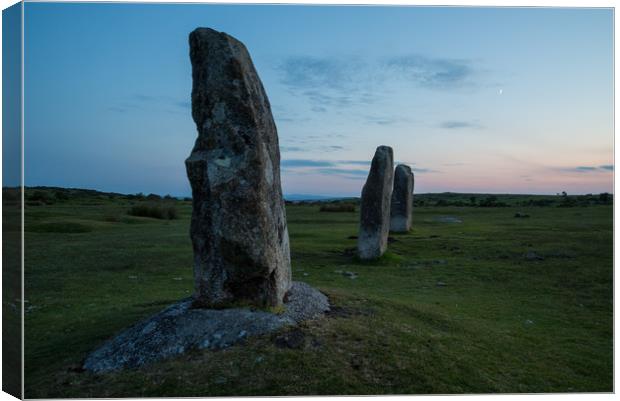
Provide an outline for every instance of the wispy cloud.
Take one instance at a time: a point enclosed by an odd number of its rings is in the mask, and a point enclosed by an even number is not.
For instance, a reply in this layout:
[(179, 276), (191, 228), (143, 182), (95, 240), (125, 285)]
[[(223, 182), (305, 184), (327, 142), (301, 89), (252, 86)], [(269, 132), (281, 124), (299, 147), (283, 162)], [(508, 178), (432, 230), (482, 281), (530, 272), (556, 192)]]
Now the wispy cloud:
[(559, 169), (566, 172), (589, 173), (602, 172), (609, 171), (613, 171), (614, 167), (613, 165), (601, 165), (599, 166), (587, 166), (567, 167), (563, 167)]
[[(371, 160), (337, 160), (333, 161), (308, 159), (286, 159), (281, 162), (283, 169), (287, 172), (302, 174), (316, 174), (334, 176), (340, 176), (345, 178), (360, 179), (364, 179), (368, 176)], [(441, 173), (441, 171), (428, 168), (417, 167), (412, 169), (414, 172), (422, 174), (431, 173)], [(355, 166), (362, 166), (365, 168), (360, 168)], [(411, 162), (406, 164), (412, 165)]]
[(413, 172), (422, 174), (429, 173), (441, 173), (441, 171), (436, 170), (427, 168), (413, 167), (411, 168)]
[(309, 152), (330, 153), (345, 150), (345, 146), (335, 145), (321, 145), (319, 146), (280, 146), (280, 150), (283, 152)]
[(292, 146), (280, 146), (280, 150), (283, 152), (301, 152), (305, 151), (305, 149), (300, 147)]
[(480, 129), (484, 127), (478, 123), (474, 121), (454, 120), (448, 120), (443, 122), (438, 126), (444, 129), (460, 129), (469, 128)]
[(310, 120), (307, 118), (298, 119), (290, 117), (280, 117), (274, 116), (274, 120), (275, 119), (277, 123), (294, 123), (308, 121)]
[(287, 167), (291, 168), (300, 167), (330, 167), (335, 166), (335, 163), (333, 162), (321, 160), (305, 159), (287, 159), (281, 161), (281, 166), (286, 168)]
[(359, 179), (363, 179), (367, 177), (369, 172), (368, 170), (356, 169), (329, 168), (322, 168), (315, 171), (319, 173), (325, 175), (336, 175), (347, 178)]
[(402, 77), (424, 87), (434, 89), (443, 89), (461, 86), (467, 83), (470, 83), (474, 70), (469, 60), (429, 57), (418, 54), (409, 54), (411, 55), (399, 56), (390, 58), (386, 61), (386, 65), (393, 71), (401, 74)]
[(286, 86), (301, 88), (317, 88), (321, 87), (342, 88), (350, 86), (353, 82), (350, 72), (360, 68), (360, 64), (351, 62), (347, 63), (344, 59), (323, 57), (305, 56), (293, 56), (287, 58), (281, 62), (278, 68), (283, 74), (281, 80)]
[(359, 88), (359, 78), (366, 69), (362, 62), (355, 58), (346, 58), (303, 56), (294, 56), (283, 59), (276, 67), (280, 77), (280, 83), (287, 87), (294, 96), (300, 96), (306, 98), (312, 105), (311, 110), (315, 113), (324, 113), (333, 108), (345, 108), (355, 104), (372, 102), (373, 98), (367, 94), (361, 94)]
[(391, 125), (396, 124), (400, 122), (404, 122), (409, 121), (408, 119), (400, 116), (364, 116), (364, 118), (368, 123), (383, 126)]
[(348, 179), (365, 179), (368, 174), (368, 169), (350, 168), (345, 168), (346, 164), (339, 161), (333, 161), (306, 159), (288, 159), (281, 162), (283, 172), (288, 173), (308, 175), (309, 174), (315, 174), (329, 176), (336, 176)]
[(133, 111), (137, 110), (150, 112), (155, 111), (176, 114), (187, 114), (191, 108), (191, 102), (188, 100), (181, 100), (168, 96), (164, 96), (144, 94), (134, 94), (119, 101), (119, 103), (113, 106), (106, 108), (110, 111), (122, 113), (129, 111)]
[[(373, 104), (381, 100), (389, 83), (400, 85), (404, 82), (423, 88), (436, 90), (451, 89), (475, 85), (475, 75), (476, 69), (470, 60), (426, 56), (421, 54), (407, 54), (372, 60), (358, 57), (333, 57), (299, 56), (285, 58), (275, 66), (280, 76), (280, 83), (287, 87), (294, 95), (306, 97), (314, 106), (312, 110), (317, 113), (323, 113), (332, 108), (343, 108)], [(378, 118), (374, 122), (381, 125), (394, 123), (393, 119)]]
[(352, 165), (359, 165), (370, 166), (371, 162), (371, 160), (341, 160), (337, 162), (341, 164)]
[(311, 109), (311, 110), (318, 113), (322, 113), (327, 112), (327, 109), (324, 107), (320, 106), (316, 106)]
[(320, 90), (306, 90), (300, 93), (301, 95), (306, 97), (314, 104), (313, 111), (318, 112), (324, 112), (328, 110), (324, 107), (334, 107), (343, 108), (352, 105), (355, 101), (352, 97), (352, 91), (343, 91), (341, 93), (337, 87), (325, 87)]
[(410, 80), (422, 86), (433, 89), (444, 89), (457, 86), (461, 86), (467, 83), (471, 78), (474, 71), (470, 61), (466, 60), (434, 57), (429, 57), (419, 54), (411, 54), (406, 56), (393, 57), (387, 60), (387, 64), (393, 71), (401, 73), (403, 78)]
[[(405, 55), (398, 55), (376, 60), (363, 59), (359, 57), (330, 57), (300, 56), (288, 57), (278, 64), (277, 68), (281, 73), (281, 82), (289, 87), (308, 88), (319, 88), (326, 87), (340, 89), (362, 88), (359, 78), (363, 76), (368, 79), (364, 83), (381, 84), (388, 80), (395, 79), (406, 80), (425, 87), (439, 89), (458, 86), (468, 83), (472, 83), (476, 70), (471, 60), (434, 57), (414, 53)], [(369, 94), (365, 92), (367, 99)]]

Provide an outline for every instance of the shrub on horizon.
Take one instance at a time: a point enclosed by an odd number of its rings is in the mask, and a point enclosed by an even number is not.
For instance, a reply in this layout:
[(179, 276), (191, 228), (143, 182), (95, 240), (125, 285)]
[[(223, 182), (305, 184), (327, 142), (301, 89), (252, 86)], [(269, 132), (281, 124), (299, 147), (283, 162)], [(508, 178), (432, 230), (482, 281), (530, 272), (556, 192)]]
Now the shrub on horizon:
[(133, 206), (129, 209), (128, 214), (133, 216), (142, 217), (146, 217), (167, 220), (178, 219), (178, 214), (175, 206), (167, 204), (149, 203), (142, 203)]
[(36, 201), (46, 204), (52, 204), (56, 201), (55, 200), (49, 192), (41, 190), (35, 190), (33, 193), (28, 196), (27, 195), (27, 200), (33, 202), (38, 202)]
[(346, 203), (341, 203), (343, 204), (326, 204), (321, 206), (319, 210), (322, 212), (355, 212), (355, 205)]
[(61, 201), (65, 201), (70, 199), (69, 195), (66, 192), (57, 190), (54, 193), (54, 195), (55, 199)]

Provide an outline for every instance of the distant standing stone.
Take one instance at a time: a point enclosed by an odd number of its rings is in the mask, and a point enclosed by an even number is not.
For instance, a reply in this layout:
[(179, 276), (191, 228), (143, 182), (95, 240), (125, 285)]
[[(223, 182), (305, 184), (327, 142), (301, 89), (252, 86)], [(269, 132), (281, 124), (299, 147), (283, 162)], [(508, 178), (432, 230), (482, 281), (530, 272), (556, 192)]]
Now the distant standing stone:
[(400, 164), (395, 168), (394, 181), (391, 203), (391, 208), (390, 231), (395, 232), (407, 232), (411, 229), (412, 219), (414, 180), (414, 176), (410, 167), (404, 164)]
[(358, 256), (363, 260), (368, 260), (378, 258), (386, 251), (387, 247), (390, 224), (390, 205), (394, 174), (393, 165), (393, 151), (391, 147), (379, 145), (373, 158), (369, 174), (362, 191), (360, 211), (360, 229), (358, 239)]
[(194, 251), (195, 305), (207, 307), (223, 306), (238, 301), (264, 306), (277, 306), (282, 304), (284, 296), (291, 286), (289, 239), (280, 179), (280, 157), (277, 131), (272, 115), (269, 101), (246, 48), (242, 43), (229, 35), (206, 28), (198, 28), (190, 34), (189, 40), (193, 82), (192, 95), (192, 115), (198, 129), (198, 136), (191, 154), (186, 161), (186, 167), (193, 194), (193, 209), (190, 232)]

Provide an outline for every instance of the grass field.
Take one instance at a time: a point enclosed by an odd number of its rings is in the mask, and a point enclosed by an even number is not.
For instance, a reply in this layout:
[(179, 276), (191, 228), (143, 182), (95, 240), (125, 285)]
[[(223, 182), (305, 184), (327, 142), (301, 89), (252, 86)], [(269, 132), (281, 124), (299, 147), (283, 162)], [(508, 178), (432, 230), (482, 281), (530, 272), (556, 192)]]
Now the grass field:
[[(257, 395), (497, 393), (542, 392), (612, 392), (613, 302), (612, 206), (562, 207), (485, 207), (423, 206), (414, 209), (414, 228), (409, 234), (393, 235), (388, 254), (374, 263), (357, 263), (350, 251), (355, 245), (359, 218), (356, 212), (324, 213), (315, 205), (287, 205), (294, 279), (314, 285), (329, 296), (335, 310), (328, 316), (300, 327), (306, 341), (300, 349), (277, 348), (271, 335), (220, 351), (193, 351), (183, 356), (135, 370), (100, 376), (80, 371), (80, 363), (87, 353), (122, 329), (192, 292), (192, 252), (188, 233), (191, 204), (186, 201), (175, 201), (179, 219), (165, 220), (127, 215), (135, 201), (121, 197), (90, 196), (26, 205), (25, 269), (25, 383), (26, 397), (99, 397)], [(514, 218), (516, 212), (527, 214), (529, 218)]]

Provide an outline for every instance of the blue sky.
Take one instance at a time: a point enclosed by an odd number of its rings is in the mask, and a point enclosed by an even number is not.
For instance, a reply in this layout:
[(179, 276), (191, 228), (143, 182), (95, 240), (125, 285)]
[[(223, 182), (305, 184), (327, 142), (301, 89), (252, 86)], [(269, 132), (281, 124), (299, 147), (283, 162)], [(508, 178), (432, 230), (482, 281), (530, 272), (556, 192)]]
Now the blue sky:
[(190, 114), (191, 70), (186, 37), (198, 25), (226, 32), (246, 43), (270, 99), (279, 133), (282, 158), (282, 177), (284, 194), (359, 195), (376, 146), (393, 146), (396, 160), (412, 165), (416, 178), (416, 192), (587, 193), (613, 191), (613, 15), (610, 9), (361, 7), (321, 6), (271, 6), (27, 3), (25, 9), (25, 157), (26, 185), (51, 185), (92, 188), (109, 191), (186, 195), (190, 192), (183, 164), (197, 134)]
[(2, 94), (3, 98), (2, 107), (2, 161), (3, 165), (2, 174), (3, 186), (17, 186), (21, 185), (21, 99), (21, 23), (21, 4), (16, 4), (4, 10), (2, 31), (3, 39)]

